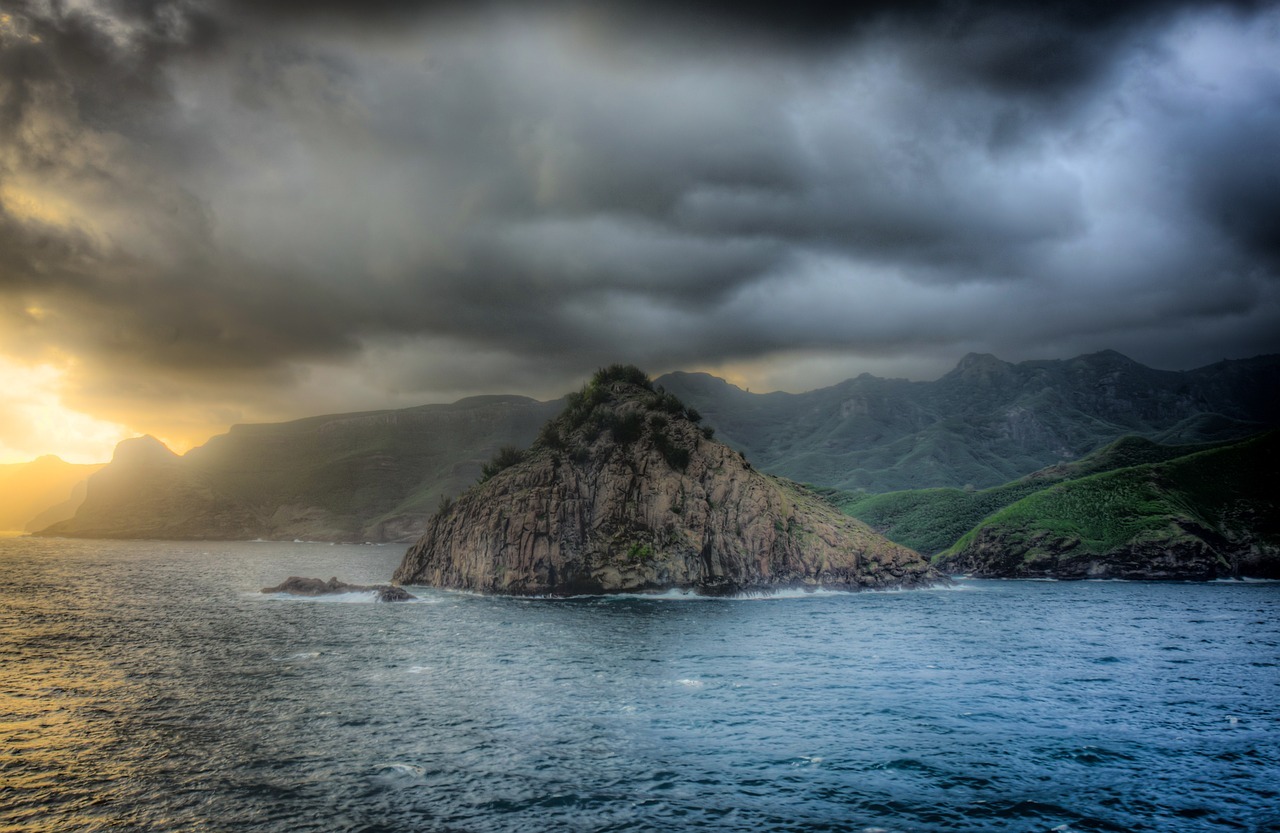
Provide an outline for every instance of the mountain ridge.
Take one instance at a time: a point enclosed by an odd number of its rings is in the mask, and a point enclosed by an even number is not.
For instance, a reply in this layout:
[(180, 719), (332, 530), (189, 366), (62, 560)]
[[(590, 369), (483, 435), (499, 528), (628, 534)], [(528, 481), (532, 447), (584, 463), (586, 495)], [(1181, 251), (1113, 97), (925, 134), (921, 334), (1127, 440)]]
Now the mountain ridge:
[[(922, 486), (980, 489), (999, 485), (1055, 463), (1075, 459), (1128, 433), (1181, 443), (1240, 437), (1280, 420), (1280, 355), (1222, 362), (1192, 371), (1154, 371), (1111, 350), (1072, 359), (1008, 363), (988, 354), (970, 354), (934, 383), (863, 375), (806, 393), (748, 393), (710, 374), (672, 373), (655, 381), (703, 414), (725, 442), (750, 458), (761, 471), (823, 486), (878, 493)], [(501, 394), (471, 397), (452, 404), (314, 416), (283, 423), (237, 425), (147, 475), (124, 476), (125, 462), (109, 465), (87, 483), (85, 500), (74, 517), (41, 529), (41, 534), (81, 537), (149, 537), (365, 541), (411, 541), (420, 535), (439, 500), (458, 494), (480, 475), (482, 464), (504, 445), (526, 446), (563, 403)]]
[[(86, 500), (74, 517), (41, 530), (42, 535), (75, 537), (252, 539), (350, 541), (407, 541), (415, 538), (441, 496), (458, 492), (478, 476), (482, 463), (501, 445), (532, 440), (539, 426), (559, 404), (501, 395), (463, 399), (458, 403), (308, 417), (284, 423), (241, 424), (180, 456), (150, 446), (147, 454), (130, 452), (88, 480)], [(141, 438), (120, 444), (128, 450)]]
[(1007, 363), (989, 354), (968, 354), (950, 371), (931, 383), (863, 375), (805, 393), (750, 393), (709, 375), (671, 373), (655, 380), (705, 414), (729, 443), (751, 455), (761, 468), (802, 482), (873, 493), (926, 487), (991, 488), (1053, 463), (1077, 458), (1127, 433), (1167, 442), (1192, 442), (1243, 437), (1280, 422), (1280, 355), (1219, 362), (1186, 372), (1151, 369), (1113, 350), (1067, 359)]

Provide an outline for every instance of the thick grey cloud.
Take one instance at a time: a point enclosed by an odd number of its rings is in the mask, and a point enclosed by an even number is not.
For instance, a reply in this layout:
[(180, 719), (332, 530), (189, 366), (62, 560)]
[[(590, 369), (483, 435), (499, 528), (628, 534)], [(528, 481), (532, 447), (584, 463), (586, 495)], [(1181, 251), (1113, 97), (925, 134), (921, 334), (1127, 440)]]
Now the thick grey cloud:
[(1183, 366), (1280, 349), (1277, 305), (1280, 88), (1276, 6), (1185, 2), (1047, 6), (985, 2), (826, 4), (511, 3), (41, 2), (21, 2), (0, 24), (0, 349), (26, 361), (73, 357), (80, 406), (131, 421), (148, 408), (193, 425), (423, 401), (498, 389), (553, 395), (603, 362), (638, 361), (652, 369), (753, 365), (815, 384), (862, 371), (940, 370), (971, 348), (1020, 359), (1116, 347), (1155, 365)]

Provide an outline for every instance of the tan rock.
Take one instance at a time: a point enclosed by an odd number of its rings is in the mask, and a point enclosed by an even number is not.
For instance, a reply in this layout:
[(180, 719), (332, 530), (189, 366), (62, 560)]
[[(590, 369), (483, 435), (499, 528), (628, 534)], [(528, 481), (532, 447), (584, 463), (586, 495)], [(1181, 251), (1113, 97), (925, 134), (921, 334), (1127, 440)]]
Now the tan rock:
[(471, 489), (431, 519), (423, 536), (410, 548), (392, 580), (399, 582), (513, 595), (561, 595), (687, 589), (710, 595), (768, 591), (787, 587), (857, 589), (919, 586), (943, 580), (918, 553), (890, 542), (797, 484), (755, 471), (740, 453), (707, 437), (678, 401), (636, 381), (634, 368), (613, 368), (601, 372), (546, 429), (525, 458)]

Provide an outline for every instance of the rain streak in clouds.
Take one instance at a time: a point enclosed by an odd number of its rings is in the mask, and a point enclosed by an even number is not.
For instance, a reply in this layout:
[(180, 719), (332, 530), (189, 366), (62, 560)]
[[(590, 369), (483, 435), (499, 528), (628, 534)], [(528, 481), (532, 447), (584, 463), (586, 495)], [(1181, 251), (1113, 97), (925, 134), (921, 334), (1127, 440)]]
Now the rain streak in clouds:
[(1167, 3), (1037, 6), (988, 2), (862, 4), (831, 14), (815, 3), (355, 3), (18, 0), (0, 15), (0, 350), (11, 366), (58, 366), (65, 404), (137, 429), (198, 439), (235, 422), (449, 400), (481, 391), (557, 396), (600, 364), (627, 360), (650, 370), (720, 368), (759, 388), (807, 389), (866, 371), (931, 379), (972, 349), (1017, 361), (1114, 348), (1152, 365), (1175, 368), (1280, 350), (1280, 161), (1280, 10), (1272, 4)]

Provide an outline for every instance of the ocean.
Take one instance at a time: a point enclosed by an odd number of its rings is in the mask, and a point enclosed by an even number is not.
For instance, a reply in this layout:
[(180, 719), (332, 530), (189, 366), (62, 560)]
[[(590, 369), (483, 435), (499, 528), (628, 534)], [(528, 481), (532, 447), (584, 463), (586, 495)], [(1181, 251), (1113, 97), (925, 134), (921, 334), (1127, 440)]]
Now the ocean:
[(708, 600), (680, 595), (553, 600), (492, 598), (422, 589), (418, 603), (378, 604), (362, 593), (321, 600), (264, 596), (256, 591), (294, 574), (374, 584), (388, 579), (404, 547), (268, 543), (85, 541), (0, 538), (0, 831), (754, 831), (1280, 831), (1280, 583), (1173, 584), (961, 581), (944, 590)]

